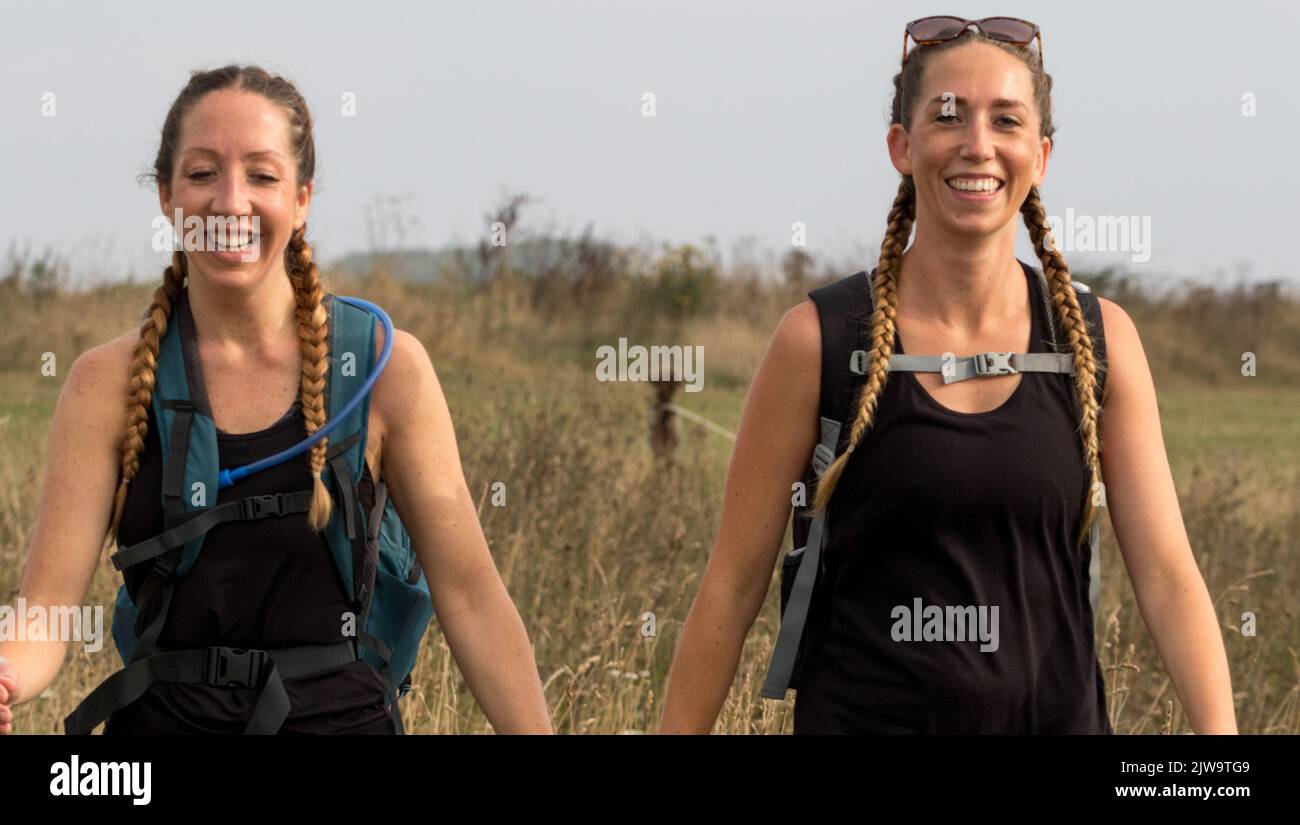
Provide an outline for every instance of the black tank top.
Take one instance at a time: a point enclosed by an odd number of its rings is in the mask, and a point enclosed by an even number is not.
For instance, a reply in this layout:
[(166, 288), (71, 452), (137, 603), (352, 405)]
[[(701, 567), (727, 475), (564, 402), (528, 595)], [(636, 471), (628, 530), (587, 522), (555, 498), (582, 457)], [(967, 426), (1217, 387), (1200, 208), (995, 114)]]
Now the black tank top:
[[(824, 574), (811, 603), (794, 718), (795, 733), (1113, 733), (1107, 719), (1103, 678), (1096, 654), (1087, 576), (1089, 560), (1073, 541), (1081, 527), (1087, 482), (1071, 375), (1025, 372), (1012, 396), (998, 409), (980, 413), (960, 413), (939, 405), (910, 372), (891, 372), (872, 427), (850, 459), (830, 502)], [(957, 641), (955, 633), (934, 640), (896, 641), (905, 620), (929, 607), (997, 607), (997, 650), (982, 653), (980, 641)], [(1033, 317), (1028, 352), (1053, 352), (1037, 273), (1027, 266)], [(904, 352), (896, 334), (895, 352)]]
[[(310, 532), (305, 512), (247, 522), (220, 523), (207, 534), (198, 560), (186, 575), (176, 580), (173, 600), (158, 644), (163, 649), (180, 649), (217, 645), (258, 650), (342, 641), (342, 613), (352, 610), (323, 535)], [(396, 733), (385, 707), (385, 689), (376, 671), (364, 661), (355, 661), (339, 669), (284, 682), (292, 706), (281, 733)], [(134, 703), (112, 715), (104, 733), (240, 733), (260, 693), (257, 689), (160, 682)], [(156, 423), (150, 408), (148, 431), (138, 473), (129, 486), (119, 533), (119, 543), (128, 546), (162, 533), (164, 524), (161, 500), (162, 464)], [(236, 468), (295, 445), (306, 433), (300, 400), (277, 422), (264, 430), (245, 434), (218, 433), (219, 466)], [(244, 478), (218, 493), (218, 504), (250, 496), (311, 489), (312, 480), (307, 452), (291, 460)], [(147, 563), (124, 570), (126, 585), (142, 615), (140, 628), (158, 613), (157, 584)], [(374, 506), (374, 486), (367, 463), (358, 488), (368, 513)]]

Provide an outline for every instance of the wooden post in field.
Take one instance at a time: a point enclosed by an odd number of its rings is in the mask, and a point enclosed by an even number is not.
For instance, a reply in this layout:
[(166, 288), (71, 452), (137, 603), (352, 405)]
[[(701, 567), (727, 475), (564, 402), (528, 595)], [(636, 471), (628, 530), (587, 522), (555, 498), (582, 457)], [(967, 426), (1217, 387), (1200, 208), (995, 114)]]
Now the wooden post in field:
[(677, 417), (670, 405), (678, 388), (682, 385), (682, 381), (661, 380), (651, 382), (654, 398), (651, 410), (650, 444), (654, 453), (657, 458), (671, 461), (679, 440), (676, 423)]

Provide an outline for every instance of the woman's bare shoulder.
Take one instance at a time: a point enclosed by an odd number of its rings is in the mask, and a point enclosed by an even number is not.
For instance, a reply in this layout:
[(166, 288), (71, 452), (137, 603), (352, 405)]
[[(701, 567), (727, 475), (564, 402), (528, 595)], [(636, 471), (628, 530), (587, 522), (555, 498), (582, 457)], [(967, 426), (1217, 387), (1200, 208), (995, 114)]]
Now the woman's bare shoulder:
[(125, 403), (134, 351), (140, 334), (138, 329), (132, 329), (110, 340), (85, 351), (76, 358), (67, 376), (63, 395), (72, 399), (71, 403), (78, 403), (79, 411), (89, 420), (101, 426), (108, 437), (119, 437), (126, 424)]
[(1133, 390), (1135, 380), (1151, 383), (1150, 372), (1138, 330), (1132, 318), (1118, 303), (1103, 297), (1099, 297), (1105, 340), (1107, 372), (1107, 378), (1104, 390), (1103, 407), (1119, 393), (1124, 394)]
[(773, 336), (770, 348), (780, 360), (804, 363), (811, 366), (813, 375), (819, 375), (822, 350), (821, 324), (816, 305), (810, 298), (786, 311)]
[[(429, 410), (417, 403), (424, 388), (437, 383), (431, 359), (422, 342), (410, 332), (395, 327), (392, 351), (388, 365), (373, 387), (370, 405), (370, 428), (385, 433), (392, 427), (399, 427), (409, 419), (418, 425)], [(378, 359), (384, 344), (384, 328), (377, 324), (375, 350), (375, 358)]]
[(116, 384), (121, 391), (125, 391), (131, 365), (140, 336), (139, 329), (130, 329), (118, 336), (86, 351), (79, 356), (77, 360), (86, 362), (86, 367), (101, 380)]
[(747, 414), (752, 412), (762, 434), (761, 441), (766, 445), (769, 438), (790, 439), (809, 422), (816, 423), (819, 404), (821, 364), (821, 328), (816, 306), (810, 299), (791, 308), (785, 313), (772, 336), (753, 381), (746, 404)]

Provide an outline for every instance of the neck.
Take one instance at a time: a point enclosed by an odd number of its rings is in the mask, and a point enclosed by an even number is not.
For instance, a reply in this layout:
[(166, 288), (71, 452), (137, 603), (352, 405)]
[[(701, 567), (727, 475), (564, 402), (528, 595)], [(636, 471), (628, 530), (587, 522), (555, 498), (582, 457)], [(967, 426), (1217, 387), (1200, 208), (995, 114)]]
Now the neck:
[(898, 289), (898, 309), (954, 330), (974, 334), (998, 328), (1022, 316), (1028, 289), (1024, 272), (1015, 255), (1016, 226), (1013, 222), (993, 236), (954, 237), (925, 232), (925, 224), (918, 221), (915, 241), (903, 257)]
[(241, 287), (218, 286), (203, 276), (190, 278), (187, 288), (196, 334), (206, 345), (241, 352), (268, 352), (282, 348), (286, 339), (297, 339), (296, 301), (293, 286), (281, 268), (279, 272), (271, 271), (252, 285)]

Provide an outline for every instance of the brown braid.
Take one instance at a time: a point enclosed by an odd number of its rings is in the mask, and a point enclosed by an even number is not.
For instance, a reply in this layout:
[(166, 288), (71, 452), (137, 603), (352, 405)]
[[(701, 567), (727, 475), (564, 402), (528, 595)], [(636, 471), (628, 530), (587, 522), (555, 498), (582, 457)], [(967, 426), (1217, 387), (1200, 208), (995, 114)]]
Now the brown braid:
[(115, 545), (127, 493), (127, 486), (139, 471), (139, 456), (143, 450), (148, 428), (148, 410), (152, 400), (159, 348), (167, 329), (171, 312), (182, 291), (186, 272), (186, 259), (182, 252), (173, 252), (173, 264), (165, 270), (162, 284), (155, 290), (152, 303), (145, 314), (131, 364), (127, 393), (127, 429), (122, 442), (120, 480), (114, 496), (112, 517), (105, 541), (106, 547)]
[[(858, 397), (847, 449), (829, 467), (818, 483), (813, 505), (816, 510), (828, 506), (848, 461), (870, 428), (888, 376), (887, 364), (893, 353), (896, 324), (897, 290), (901, 259), (909, 241), (915, 214), (915, 185), (911, 176), (903, 176), (888, 222), (881, 249), (874, 291), (875, 308), (870, 317), (870, 349), (866, 380)], [(1099, 420), (1102, 411), (1097, 398), (1097, 382), (1105, 367), (1098, 361), (1094, 345), (1071, 282), (1068, 266), (1057, 248), (1048, 249), (1046, 217), (1037, 187), (1031, 187), (1021, 209), (1042, 265), (1061, 326), (1075, 360), (1075, 389), (1081, 416), (1082, 453), (1090, 478), (1079, 545), (1084, 546), (1094, 519), (1098, 516), (1092, 492), (1101, 477)], [(924, 66), (936, 53), (974, 41), (987, 43), (1016, 55), (1030, 68), (1042, 137), (1053, 138), (1055, 130), (1052, 120), (1052, 77), (1043, 70), (1037, 53), (1029, 48), (987, 38), (982, 33), (969, 31), (950, 41), (917, 47), (894, 79), (895, 90), (890, 121), (911, 130), (913, 110), (922, 89)]]
[[(300, 394), (308, 437), (325, 425), (327, 418), (324, 406), (324, 390), (330, 366), (329, 357), (327, 313), (322, 305), (323, 290), (320, 285), (318, 269), (312, 258), (312, 250), (305, 237), (306, 225), (292, 233), (287, 252), (286, 268), (294, 288), (302, 349), (302, 376)], [(331, 497), (319, 475), (324, 467), (329, 438), (324, 438), (314, 444), (310, 453), (310, 464), (314, 478), (314, 491), (308, 523), (314, 531), (320, 531), (328, 523), (332, 510)]]
[[(169, 109), (163, 125), (158, 153), (152, 169), (141, 177), (160, 187), (171, 185), (185, 116), (209, 92), (231, 88), (256, 93), (279, 105), (286, 112), (298, 186), (304, 186), (314, 179), (315, 151), (311, 113), (303, 97), (289, 80), (254, 66), (229, 65), (214, 70), (194, 72)], [(127, 401), (127, 429), (123, 440), (120, 478), (105, 544), (116, 544), (128, 486), (139, 470), (139, 459), (148, 430), (148, 411), (152, 399), (160, 343), (167, 330), (170, 314), (185, 285), (187, 270), (185, 253), (176, 251), (145, 317), (130, 368)], [(321, 304), (322, 291), (317, 270), (305, 239), (305, 227), (295, 231), (285, 252), (285, 269), (293, 284), (303, 353), (301, 398), (309, 435), (326, 424), (323, 396), (325, 371), (328, 367), (327, 324)], [(328, 491), (317, 475), (308, 523), (317, 532), (328, 522), (332, 508)], [(311, 465), (314, 475), (322, 471), (327, 447), (324, 438), (311, 451)]]
[(828, 505), (836, 485), (849, 459), (869, 428), (889, 374), (887, 366), (892, 355), (896, 328), (897, 289), (902, 257), (910, 238), (915, 215), (916, 192), (912, 176), (904, 176), (889, 215), (887, 229), (882, 244), (874, 290), (874, 311), (870, 319), (871, 341), (866, 380), (858, 399), (847, 448), (828, 468), (818, 484), (813, 507), (820, 509)]
[(1092, 339), (1070, 278), (1068, 266), (1054, 243), (1047, 243), (1050, 231), (1037, 186), (1032, 186), (1021, 208), (1021, 211), (1052, 293), (1052, 299), (1062, 331), (1074, 357), (1076, 394), (1081, 412), (1081, 430), (1085, 460), (1089, 470), (1088, 496), (1082, 530), (1078, 540), (1083, 542), (1097, 514), (1092, 492), (1101, 479), (1100, 456), (1102, 448), (1099, 427), (1101, 408), (1097, 395), (1099, 375), (1105, 367), (1098, 361)]

